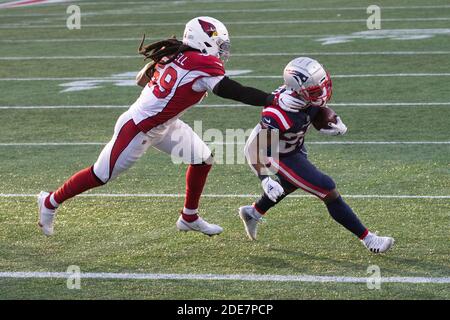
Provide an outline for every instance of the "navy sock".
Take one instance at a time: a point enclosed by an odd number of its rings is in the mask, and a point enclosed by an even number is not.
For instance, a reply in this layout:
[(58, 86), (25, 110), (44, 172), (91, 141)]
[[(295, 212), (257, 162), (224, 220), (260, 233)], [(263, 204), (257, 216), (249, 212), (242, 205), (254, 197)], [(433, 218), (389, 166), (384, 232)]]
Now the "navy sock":
[(254, 205), (256, 209), (259, 213), (263, 214), (282, 200), (285, 196), (285, 195), (280, 196), (277, 200), (277, 202), (274, 202), (268, 198), (266, 194), (264, 193), (260, 198), (259, 200), (254, 203)]
[(326, 205), (330, 214), (332, 218), (354, 234), (360, 239), (364, 237), (368, 232), (367, 228), (363, 225), (359, 219), (353, 211), (344, 201), (340, 195), (337, 199), (327, 204)]

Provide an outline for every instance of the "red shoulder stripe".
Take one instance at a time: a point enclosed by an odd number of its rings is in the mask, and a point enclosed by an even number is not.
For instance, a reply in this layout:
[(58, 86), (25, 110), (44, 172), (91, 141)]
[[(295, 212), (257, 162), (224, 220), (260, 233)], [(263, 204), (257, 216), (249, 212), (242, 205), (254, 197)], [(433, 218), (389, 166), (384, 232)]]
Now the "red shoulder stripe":
[(262, 115), (265, 116), (269, 116), (274, 119), (275, 119), (281, 129), (288, 130), (293, 125), (292, 121), (285, 115), (287, 114), (283, 114), (279, 109), (271, 107), (268, 107), (263, 110)]

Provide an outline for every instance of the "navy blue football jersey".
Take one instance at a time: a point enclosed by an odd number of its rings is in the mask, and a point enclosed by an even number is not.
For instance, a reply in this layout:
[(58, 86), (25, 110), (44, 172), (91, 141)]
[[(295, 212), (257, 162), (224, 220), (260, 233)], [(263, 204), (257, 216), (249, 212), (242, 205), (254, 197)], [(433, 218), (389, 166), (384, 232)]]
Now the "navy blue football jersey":
[(262, 128), (270, 129), (279, 131), (279, 140), (280, 138), (279, 150), (280, 154), (286, 155), (297, 151), (302, 148), (304, 141), (304, 137), (311, 124), (311, 122), (319, 111), (319, 107), (308, 107), (307, 109), (296, 112), (287, 112), (277, 106), (270, 106), (263, 109), (261, 123)]

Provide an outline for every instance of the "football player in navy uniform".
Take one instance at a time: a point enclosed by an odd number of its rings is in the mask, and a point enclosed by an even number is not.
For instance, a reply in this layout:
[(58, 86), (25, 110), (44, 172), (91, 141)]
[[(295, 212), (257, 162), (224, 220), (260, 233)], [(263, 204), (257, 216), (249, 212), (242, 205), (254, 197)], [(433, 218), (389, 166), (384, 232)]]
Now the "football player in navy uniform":
[[(390, 237), (382, 237), (370, 232), (361, 222), (339, 193), (333, 180), (314, 166), (308, 159), (306, 150), (304, 146), (304, 136), (317, 115), (330, 99), (332, 91), (332, 83), (329, 75), (320, 63), (310, 58), (302, 57), (293, 60), (287, 65), (284, 71), (284, 85), (278, 89), (277, 94), (284, 93), (279, 99), (284, 99), (286, 93), (296, 96), (300, 96), (305, 103), (300, 108), (282, 107), (283, 103), (263, 108), (261, 121), (254, 129), (246, 144), (245, 149), (246, 158), (255, 174), (260, 178), (264, 194), (252, 205), (239, 208), (239, 214), (244, 223), (247, 235), (252, 240), (256, 240), (258, 223), (267, 211), (278, 203), (287, 195), (300, 188), (316, 196), (323, 201), (333, 219), (357, 236), (372, 253), (382, 253), (390, 249), (394, 243), (394, 239)], [(342, 135), (346, 133), (347, 128), (338, 115), (334, 122), (329, 122), (327, 128), (321, 128), (320, 132), (327, 135)]]

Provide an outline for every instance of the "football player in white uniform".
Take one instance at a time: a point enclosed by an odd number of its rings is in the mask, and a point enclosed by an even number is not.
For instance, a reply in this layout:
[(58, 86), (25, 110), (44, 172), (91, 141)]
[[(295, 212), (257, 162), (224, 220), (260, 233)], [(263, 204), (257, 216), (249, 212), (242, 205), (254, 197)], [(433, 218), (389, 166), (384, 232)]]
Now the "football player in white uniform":
[[(230, 53), (230, 42), (227, 28), (219, 21), (210, 17), (197, 17), (187, 23), (185, 29), (182, 42), (173, 38), (143, 46), (144, 38), (138, 51), (152, 61), (140, 71), (136, 79), (138, 85), (144, 87), (140, 96), (134, 104), (118, 118), (112, 139), (104, 148), (94, 165), (76, 173), (54, 192), (41, 192), (38, 197), (39, 220), (38, 224), (45, 235), (52, 235), (54, 231), (54, 221), (56, 210), (64, 201), (90, 189), (103, 185), (112, 180), (129, 168), (141, 157), (150, 146), (171, 155), (174, 148), (181, 146), (182, 151), (179, 155), (189, 166), (186, 173), (186, 196), (184, 206), (176, 225), (180, 231), (197, 231), (211, 236), (223, 232), (221, 227), (207, 222), (198, 216), (199, 200), (213, 161), (210, 149), (188, 125), (179, 119), (182, 113), (199, 102), (209, 90), (219, 96), (252, 105), (262, 106), (273, 104), (274, 96), (254, 88), (243, 86), (225, 76), (224, 64)], [(294, 107), (302, 101), (287, 95), (282, 103)]]
[[(278, 203), (288, 194), (300, 189), (316, 196), (324, 202), (332, 218), (358, 237), (369, 250), (374, 253), (381, 253), (390, 249), (394, 242), (392, 237), (382, 237), (372, 233), (364, 226), (353, 211), (341, 197), (332, 178), (320, 171), (309, 161), (304, 144), (304, 136), (321, 109), (331, 99), (332, 87), (331, 78), (320, 63), (310, 58), (301, 57), (291, 61), (284, 70), (284, 77), (285, 85), (279, 89), (278, 93), (288, 93), (302, 98), (304, 105), (299, 108), (292, 108), (281, 105), (269, 106), (263, 109), (260, 123), (254, 129), (246, 144), (245, 151), (247, 159), (253, 171), (260, 179), (264, 194), (252, 205), (241, 207), (239, 213), (248, 236), (252, 240), (256, 239), (258, 223), (266, 212)], [(336, 117), (336, 123), (328, 122), (329, 128), (321, 128), (320, 132), (327, 135), (342, 135), (346, 133), (347, 128), (339, 117)], [(286, 96), (280, 96), (281, 100)]]

